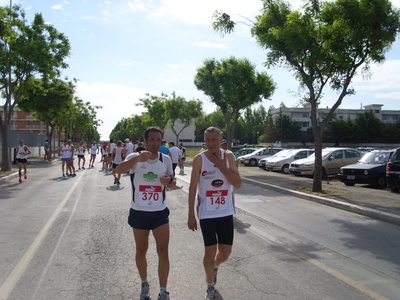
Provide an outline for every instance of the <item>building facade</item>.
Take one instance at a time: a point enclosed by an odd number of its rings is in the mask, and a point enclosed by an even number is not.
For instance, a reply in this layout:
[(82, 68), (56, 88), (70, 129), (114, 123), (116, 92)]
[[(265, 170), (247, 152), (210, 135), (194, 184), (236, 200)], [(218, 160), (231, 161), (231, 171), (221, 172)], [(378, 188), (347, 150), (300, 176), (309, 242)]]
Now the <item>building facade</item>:
[[(338, 108), (333, 115), (333, 120), (346, 120), (349, 118), (354, 121), (359, 115), (364, 115), (366, 111), (372, 110), (376, 117), (384, 123), (397, 123), (400, 119), (400, 110), (382, 110), (383, 104), (369, 104), (371, 105), (366, 105), (359, 109), (344, 109)], [(307, 131), (311, 126), (311, 105), (307, 103), (303, 107), (285, 108), (278, 108), (271, 111), (272, 117), (273, 119), (281, 113), (291, 116), (292, 120), (301, 124), (301, 131)], [(318, 114), (317, 116), (318, 120), (322, 121), (331, 109), (327, 108), (318, 108)]]

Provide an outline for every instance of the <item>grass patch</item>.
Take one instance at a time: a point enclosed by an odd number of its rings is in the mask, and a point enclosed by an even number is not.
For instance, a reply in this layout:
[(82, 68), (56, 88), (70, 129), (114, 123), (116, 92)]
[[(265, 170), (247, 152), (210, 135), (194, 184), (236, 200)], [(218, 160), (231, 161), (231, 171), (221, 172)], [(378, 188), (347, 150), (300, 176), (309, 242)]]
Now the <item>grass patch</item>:
[(312, 188), (308, 187), (301, 187), (294, 190), (301, 192), (314, 195), (322, 196), (333, 195), (331, 196), (338, 195), (342, 195), (347, 194), (345, 193), (347, 192), (338, 190), (330, 189), (322, 189), (322, 192), (312, 192)]

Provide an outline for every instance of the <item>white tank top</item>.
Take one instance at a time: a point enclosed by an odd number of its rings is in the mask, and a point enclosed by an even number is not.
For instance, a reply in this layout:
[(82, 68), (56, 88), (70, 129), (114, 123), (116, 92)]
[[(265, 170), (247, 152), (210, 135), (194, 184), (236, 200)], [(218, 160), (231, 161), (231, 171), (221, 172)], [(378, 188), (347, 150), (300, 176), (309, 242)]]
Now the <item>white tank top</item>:
[(79, 146), (78, 151), (78, 155), (84, 155), (84, 147), (83, 146)]
[[(166, 161), (171, 161), (164, 158), (166, 157), (160, 153), (159, 157), (155, 160), (144, 162), (138, 162), (134, 167), (131, 174), (132, 190), (132, 195), (131, 208), (136, 210), (145, 211), (162, 211), (167, 207), (165, 201), (165, 186), (160, 182), (160, 178), (162, 175), (167, 173)], [(134, 153), (129, 156), (128, 159), (134, 158), (138, 154)]]
[(115, 143), (110, 143), (109, 146), (109, 153), (112, 154), (115, 147), (116, 147)]
[(71, 148), (68, 146), (62, 146), (61, 150), (62, 156), (62, 158), (71, 158), (72, 154), (71, 152)]
[(122, 148), (120, 147), (116, 147), (115, 150), (115, 155), (113, 160), (114, 164), (119, 164), (123, 161), (122, 154)]
[(26, 158), (26, 153), (27, 153), (25, 149), (25, 145), (21, 146), (18, 146), (17, 160), (18, 159), (26, 159), (27, 157)]
[[(235, 209), (233, 195), (233, 186), (228, 181), (219, 168), (215, 166), (212, 162), (208, 160), (204, 153), (201, 153), (202, 163), (198, 187), (197, 196), (198, 203), (197, 206), (197, 211), (199, 219), (203, 219), (223, 217), (235, 214)], [(225, 157), (225, 151), (221, 149), (221, 156)], [(227, 159), (227, 166), (229, 169), (229, 163)]]

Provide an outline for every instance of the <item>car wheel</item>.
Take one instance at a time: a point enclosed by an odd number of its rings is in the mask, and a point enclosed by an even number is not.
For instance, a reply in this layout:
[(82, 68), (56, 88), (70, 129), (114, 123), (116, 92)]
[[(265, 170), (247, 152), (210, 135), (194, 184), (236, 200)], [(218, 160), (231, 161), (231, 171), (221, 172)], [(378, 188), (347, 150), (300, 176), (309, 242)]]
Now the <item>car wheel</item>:
[(257, 165), (257, 160), (253, 159), (251, 161), (250, 159), (249, 165), (254, 167), (255, 166)]
[(384, 176), (380, 176), (376, 182), (375, 185), (376, 187), (381, 189), (386, 188), (386, 180)]
[(289, 165), (287, 164), (285, 165), (283, 165), (281, 170), (283, 170), (281, 171), (285, 174), (289, 174)]
[(394, 192), (399, 192), (399, 189), (395, 187), (391, 187), (391, 191)]
[(343, 183), (347, 186), (354, 186), (355, 184), (356, 183), (351, 183), (345, 182), (347, 183)]
[(323, 179), (326, 178), (327, 174), (326, 175), (326, 171), (323, 167), (322, 169), (322, 177)]

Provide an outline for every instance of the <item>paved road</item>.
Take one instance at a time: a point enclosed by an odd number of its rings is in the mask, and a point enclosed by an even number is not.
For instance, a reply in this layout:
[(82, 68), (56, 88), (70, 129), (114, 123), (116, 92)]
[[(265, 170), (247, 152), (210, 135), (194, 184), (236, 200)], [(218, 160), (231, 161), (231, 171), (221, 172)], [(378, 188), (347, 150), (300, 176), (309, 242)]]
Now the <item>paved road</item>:
[[(20, 185), (14, 177), (0, 182), (0, 242), (2, 250), (0, 254), (0, 299), (131, 299), (138, 299), (137, 290), (138, 280), (134, 261), (132, 233), (126, 223), (130, 194), (129, 178), (124, 176), (120, 187), (112, 186), (112, 177), (98, 167), (80, 172), (75, 178), (61, 179), (60, 165), (58, 161), (51, 164), (33, 164), (30, 168), (28, 180)], [(398, 252), (400, 241), (398, 226), (376, 220), (360, 215), (322, 205), (252, 183), (246, 183), (236, 193), (238, 211), (235, 217), (235, 244), (232, 256), (220, 271), (218, 299), (355, 299), (396, 299), (400, 292), (400, 259)], [(202, 299), (204, 292), (204, 276), (201, 262), (203, 249), (200, 232), (192, 232), (186, 229), (188, 175), (178, 176), (179, 188), (167, 192), (169, 206), (171, 210), (171, 273), (169, 283), (172, 299)], [(154, 243), (151, 238), (149, 258), (149, 278), (153, 288), (152, 296), (156, 298), (156, 259)], [(254, 169), (246, 169), (241, 173), (262, 171)], [(190, 173), (189, 165), (186, 171)]]

